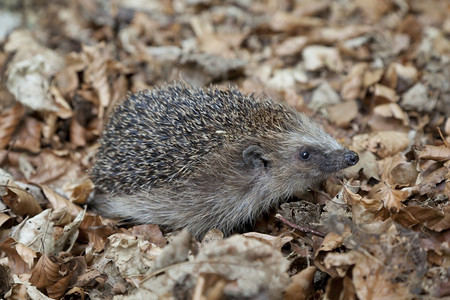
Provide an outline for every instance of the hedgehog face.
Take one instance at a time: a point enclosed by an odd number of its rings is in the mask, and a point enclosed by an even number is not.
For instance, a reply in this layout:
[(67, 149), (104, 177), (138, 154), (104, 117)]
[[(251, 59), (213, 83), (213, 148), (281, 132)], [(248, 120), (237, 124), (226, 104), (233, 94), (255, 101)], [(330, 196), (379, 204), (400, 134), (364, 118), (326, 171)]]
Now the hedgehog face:
[(261, 185), (266, 185), (268, 189), (274, 190), (278, 193), (290, 194), (314, 187), (333, 173), (356, 164), (358, 161), (358, 154), (343, 147), (327, 134), (320, 130), (318, 135), (314, 136), (305, 137), (305, 135), (294, 134), (287, 138), (280, 139), (278, 136), (276, 140), (285, 142), (275, 144), (269, 141), (257, 146), (256, 145), (250, 146), (243, 151), (243, 157), (246, 164), (259, 171), (263, 170), (265, 176), (261, 178)]

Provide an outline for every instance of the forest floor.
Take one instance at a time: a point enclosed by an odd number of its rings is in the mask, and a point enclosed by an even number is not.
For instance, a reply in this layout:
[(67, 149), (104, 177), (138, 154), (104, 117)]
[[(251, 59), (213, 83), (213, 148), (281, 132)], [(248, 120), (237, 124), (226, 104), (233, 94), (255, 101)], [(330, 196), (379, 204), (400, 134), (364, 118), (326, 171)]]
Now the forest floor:
[[(3, 0), (0, 7), (0, 298), (12, 299), (292, 299), (429, 299), (450, 297), (450, 4), (446, 1), (394, 0), (262, 0), (258, 1), (170, 0), (75, 0), (71, 1)], [(284, 102), (312, 117), (343, 145), (359, 153), (360, 163), (330, 178), (318, 189), (284, 203), (257, 222), (252, 231), (223, 238), (218, 230), (211, 230), (202, 241), (194, 241), (187, 232), (169, 232), (155, 225), (126, 226), (93, 213), (85, 206), (94, 186), (87, 173), (93, 165), (102, 130), (112, 108), (130, 92), (157, 87), (175, 81), (182, 81), (194, 86), (236, 86), (243, 92)], [(321, 231), (325, 237), (297, 231), (295, 225)]]

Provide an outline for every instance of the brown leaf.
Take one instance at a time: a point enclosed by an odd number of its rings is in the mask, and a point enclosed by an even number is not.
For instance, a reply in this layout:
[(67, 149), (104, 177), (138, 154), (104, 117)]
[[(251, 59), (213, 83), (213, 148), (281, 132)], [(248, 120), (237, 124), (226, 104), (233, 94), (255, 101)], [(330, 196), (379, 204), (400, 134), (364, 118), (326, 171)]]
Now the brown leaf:
[(167, 240), (164, 237), (158, 226), (159, 225), (148, 224), (146, 225), (139, 225), (135, 226), (131, 229), (131, 233), (136, 236), (149, 241), (159, 247), (162, 248), (167, 244)]
[(343, 99), (348, 100), (356, 100), (360, 95), (362, 91), (364, 74), (368, 67), (367, 63), (356, 63), (352, 68), (347, 76), (344, 80), (340, 92)]
[(410, 141), (407, 133), (398, 132), (394, 131), (384, 131), (382, 132), (376, 132), (368, 134), (363, 134), (354, 136), (353, 141), (353, 148), (358, 150), (359, 149), (366, 149), (376, 154), (382, 158), (394, 155), (403, 150), (408, 146)]
[(378, 98), (387, 100), (391, 102), (396, 102), (399, 100), (399, 96), (397, 95), (396, 91), (386, 86), (380, 84), (376, 84), (374, 88), (374, 96)]
[(97, 287), (98, 285), (102, 286), (105, 282), (107, 279), (107, 275), (105, 274), (101, 274), (98, 270), (94, 269), (91, 269), (84, 273), (79, 276), (78, 279), (77, 283), (74, 285), (81, 287)]
[(409, 125), (409, 119), (408, 115), (404, 112), (398, 104), (394, 103), (390, 103), (388, 104), (384, 104), (376, 106), (373, 110), (375, 114), (380, 116), (384, 118), (394, 118), (400, 120), (405, 126)]
[(72, 184), (68, 184), (63, 186), (63, 189), (66, 195), (70, 196), (69, 197), (70, 202), (75, 203), (81, 205), (86, 203), (89, 196), (94, 187), (93, 183), (90, 179), (86, 179), (80, 183)]
[(283, 42), (279, 44), (274, 46), (274, 50), (276, 55), (279, 56), (287, 56), (294, 55), (300, 53), (307, 44), (308, 40), (308, 38), (304, 36), (296, 36), (287, 39), (283, 41)]
[(291, 14), (281, 11), (277, 11), (272, 17), (269, 24), (272, 30), (277, 31), (290, 31), (295, 30), (301, 28), (305, 28), (322, 26), (324, 24), (322, 19), (310, 17), (304, 17), (300, 18)]
[(416, 153), (418, 157), (418, 159), (427, 159), (439, 161), (445, 161), (450, 160), (450, 149), (444, 145), (438, 146), (430, 145), (426, 145), (418, 149), (416, 149)]
[(8, 258), (8, 265), (12, 273), (18, 275), (25, 273), (28, 273), (30, 269), (28, 265), (23, 259), (17, 251), (17, 249), (15, 245), (17, 244), (15, 240), (11, 237), (7, 237), (5, 240), (0, 243), (0, 248)]
[(369, 197), (364, 197), (358, 194), (352, 192), (348, 187), (344, 187), (342, 191), (342, 195), (345, 202), (350, 205), (352, 209), (353, 221), (354, 223), (363, 225), (371, 223), (378, 219), (383, 219), (384, 211), (383, 206), (383, 202), (377, 199), (373, 199)]
[(310, 299), (312, 292), (312, 286), (315, 272), (318, 268), (311, 266), (291, 277), (291, 283), (287, 287), (285, 291), (284, 298), (282, 299), (289, 300), (299, 300)]
[(102, 222), (102, 217), (98, 216), (87, 215), (82, 222), (79, 227), (80, 233), (80, 238), (86, 242), (93, 244), (94, 251), (98, 252), (102, 251), (105, 245), (107, 239), (111, 234), (121, 232), (110, 223), (106, 225)]
[(8, 194), (3, 196), (3, 200), (6, 205), (12, 209), (14, 213), (18, 215), (25, 216), (29, 215), (30, 216), (34, 216), (43, 211), (36, 199), (32, 195), (12, 181), (9, 181), (6, 188), (7, 188)]
[(443, 212), (437, 209), (427, 207), (413, 206), (408, 206), (401, 209), (406, 212), (416, 220), (417, 220), (416, 224), (421, 223), (426, 227), (430, 229), (435, 231), (440, 232), (449, 228), (450, 228), (450, 215), (445, 213), (450, 211), (450, 206), (448, 205), (444, 208)]
[(78, 257), (73, 257), (69, 259), (61, 265), (60, 269), (60, 273), (64, 275), (68, 275), (70, 279), (68, 283), (70, 286), (74, 285), (77, 281), (79, 276), (84, 273), (87, 267), (86, 260), (85, 256), (76, 256)]
[(86, 129), (77, 122), (75, 118), (72, 118), (70, 124), (70, 140), (73, 145), (77, 147), (81, 147), (86, 146), (87, 142), (86, 141), (85, 135), (86, 133)]
[(323, 241), (321, 246), (317, 251), (314, 261), (316, 266), (321, 270), (334, 277), (338, 276), (343, 274), (342, 270), (339, 270), (335, 268), (330, 268), (325, 265), (324, 260), (327, 254), (331, 252), (337, 248), (341, 247), (345, 237), (351, 234), (349, 227), (345, 227), (345, 232), (341, 235), (331, 232), (327, 234)]
[(100, 101), (99, 105), (99, 118), (102, 118), (104, 113), (104, 108), (108, 106), (110, 102), (111, 98), (110, 89), (107, 76), (106, 51), (104, 43), (100, 43), (95, 46), (91, 46), (83, 45), (83, 52), (85, 56), (86, 61), (89, 62), (86, 69), (84, 73), (85, 82), (90, 83), (96, 91)]
[(61, 70), (56, 74), (54, 79), (57, 87), (64, 97), (67, 97), (74, 92), (79, 85), (79, 83), (77, 71), (75, 68), (69, 66)]
[(17, 136), (15, 138), (14, 145), (13, 149), (27, 150), (33, 153), (38, 153), (41, 149), (41, 140), (40, 142), (41, 136), (42, 124), (34, 118), (27, 117)]
[(72, 277), (71, 275), (67, 275), (55, 282), (51, 285), (47, 285), (46, 288), (49, 297), (53, 299), (60, 299), (65, 293), (68, 288), (69, 284), (69, 282)]
[(31, 278), (29, 280), (33, 285), (40, 289), (42, 288), (46, 288), (52, 285), (60, 279), (59, 266), (58, 264), (53, 262), (47, 255), (46, 253), (43, 253), (41, 257), (33, 269)]
[(351, 121), (357, 116), (358, 112), (358, 108), (357, 104), (355, 100), (350, 100), (344, 102), (327, 107), (328, 117), (329, 120), (334, 123), (341, 127), (345, 127), (349, 126)]
[(0, 149), (5, 149), (9, 142), (13, 134), (21, 120), (25, 112), (24, 107), (19, 103), (14, 106), (10, 108), (3, 112), (0, 116)]
[(80, 178), (82, 174), (86, 174), (81, 169), (79, 162), (72, 160), (69, 156), (63, 157), (56, 155), (53, 151), (47, 150), (42, 150), (38, 157), (34, 158), (32, 162), (37, 168), (35, 173), (30, 176), (29, 181), (39, 184), (50, 184), (58, 186), (62, 182), (66, 183), (66, 182), (75, 178)]
[(397, 211), (403, 206), (402, 203), (404, 201), (411, 195), (411, 189), (397, 190), (393, 188), (385, 182), (380, 182), (372, 188), (368, 195), (369, 198), (379, 200), (383, 202), (385, 208), (389, 209), (391, 211)]
[[(2, 212), (0, 212), (0, 228), (4, 229), (5, 228), (10, 228), (13, 224), (14, 221), (13, 221), (12, 217)], [(4, 227), (4, 228), (1, 227), (5, 226)]]
[(45, 185), (40, 185), (41, 188), (47, 198), (51, 204), (54, 210), (65, 208), (72, 216), (76, 217), (82, 210), (82, 208), (74, 204), (47, 186)]
[(433, 190), (438, 183), (442, 182), (446, 179), (446, 175), (449, 173), (449, 169), (446, 166), (439, 168), (428, 175), (422, 180), (418, 186), (419, 188), (419, 193), (422, 195), (433, 192)]
[(17, 243), (15, 249), (16, 247), (17, 252), (21, 257), (28, 265), (28, 266), (30, 269), (32, 268), (34, 264), (34, 260), (37, 256), (37, 253), (29, 247), (26, 246), (21, 243)]

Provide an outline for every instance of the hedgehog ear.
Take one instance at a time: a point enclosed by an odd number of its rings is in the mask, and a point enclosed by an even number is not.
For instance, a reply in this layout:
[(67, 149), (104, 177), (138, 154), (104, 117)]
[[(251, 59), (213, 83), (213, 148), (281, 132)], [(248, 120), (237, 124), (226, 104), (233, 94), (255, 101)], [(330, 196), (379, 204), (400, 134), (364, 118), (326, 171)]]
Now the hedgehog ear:
[(262, 168), (267, 168), (269, 163), (269, 161), (268, 160), (264, 158), (264, 151), (260, 146), (256, 145), (252, 145), (244, 149), (242, 153), (243, 159), (246, 165), (248, 165), (255, 169)]

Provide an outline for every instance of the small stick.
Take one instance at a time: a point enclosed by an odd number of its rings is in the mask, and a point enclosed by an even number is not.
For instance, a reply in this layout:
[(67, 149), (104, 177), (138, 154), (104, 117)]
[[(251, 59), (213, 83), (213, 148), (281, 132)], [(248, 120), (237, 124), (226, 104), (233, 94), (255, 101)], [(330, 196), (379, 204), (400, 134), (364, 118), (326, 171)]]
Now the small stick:
[(305, 233), (310, 233), (317, 236), (324, 238), (326, 235), (323, 233), (319, 231), (313, 229), (300, 226), (288, 220), (279, 214), (275, 214), (277, 215), (275, 217), (281, 221), (281, 222), (290, 227), (298, 230)]

